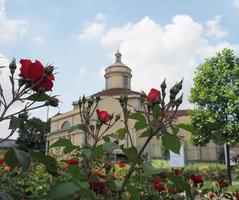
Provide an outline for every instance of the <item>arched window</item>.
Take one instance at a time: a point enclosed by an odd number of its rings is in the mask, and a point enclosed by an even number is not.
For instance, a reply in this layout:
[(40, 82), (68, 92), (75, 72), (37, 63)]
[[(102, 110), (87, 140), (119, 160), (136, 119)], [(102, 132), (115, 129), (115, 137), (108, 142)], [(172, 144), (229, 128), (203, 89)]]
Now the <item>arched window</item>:
[(70, 127), (71, 125), (69, 121), (66, 121), (62, 124), (61, 129), (65, 129)]

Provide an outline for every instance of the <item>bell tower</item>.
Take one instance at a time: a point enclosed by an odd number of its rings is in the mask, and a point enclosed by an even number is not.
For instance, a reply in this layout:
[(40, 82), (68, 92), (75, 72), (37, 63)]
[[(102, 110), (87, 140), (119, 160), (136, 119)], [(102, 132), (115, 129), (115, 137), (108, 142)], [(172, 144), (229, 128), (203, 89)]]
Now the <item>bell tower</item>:
[(123, 64), (121, 60), (122, 55), (118, 50), (115, 55), (115, 62), (105, 69), (105, 76), (104, 74), (105, 80), (105, 89), (120, 88), (131, 89), (131, 79), (132, 77), (131, 70), (127, 65)]

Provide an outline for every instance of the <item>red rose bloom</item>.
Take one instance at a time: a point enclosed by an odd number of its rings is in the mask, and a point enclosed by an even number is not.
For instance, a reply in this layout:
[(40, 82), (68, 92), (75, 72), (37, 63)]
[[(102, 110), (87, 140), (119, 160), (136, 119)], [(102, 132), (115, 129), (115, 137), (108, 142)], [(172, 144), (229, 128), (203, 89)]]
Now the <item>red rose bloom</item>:
[(96, 176), (101, 179), (99, 182), (90, 182), (90, 186), (93, 191), (103, 193), (108, 193), (109, 191), (108, 187), (108, 183), (105, 181), (106, 177), (106, 176), (98, 172), (94, 174), (96, 175), (94, 176)]
[[(25, 59), (21, 59), (23, 60), (20, 60), (21, 65), (20, 72), (19, 76), (23, 78), (24, 79), (30, 80), (34, 86), (33, 90), (38, 91), (39, 89), (43, 89), (44, 91), (48, 91), (52, 90), (54, 77), (52, 73), (54, 69), (54, 67), (52, 66), (47, 66), (45, 70), (44, 66), (41, 63), (41, 62), (37, 60), (34, 62), (30, 61), (32, 60)], [(45, 74), (45, 78), (43, 80), (43, 77)], [(42, 81), (39, 80), (41, 80), (42, 78)]]
[(173, 171), (175, 175), (180, 175), (182, 172), (182, 170), (177, 168), (176, 169), (172, 169), (172, 171)]
[(152, 179), (154, 183), (159, 183), (160, 181), (160, 180), (159, 176), (152, 176)]
[(234, 193), (234, 195), (236, 198), (236, 200), (239, 200), (239, 192), (235, 192), (237, 193)]
[(78, 164), (78, 160), (76, 159), (71, 159), (67, 161), (68, 164), (77, 165)]
[(193, 182), (193, 183), (196, 187), (199, 183), (201, 187), (204, 185), (204, 180), (202, 176), (198, 175), (193, 175), (189, 177)]
[(102, 122), (104, 123), (109, 121), (110, 119), (109, 113), (105, 111), (101, 111), (98, 109), (97, 108), (96, 112), (98, 116), (98, 119)]
[(21, 65), (20, 72), (19, 76), (25, 79), (28, 79), (33, 81), (37, 81), (41, 78), (44, 73), (45, 70), (42, 64), (37, 60), (33, 63), (32, 64), (31, 60), (25, 59), (21, 59), (23, 60), (20, 60)]
[(0, 159), (0, 164), (4, 163), (5, 161), (5, 159)]
[(125, 163), (121, 162), (119, 164), (119, 168), (124, 168), (126, 166)]
[(176, 188), (168, 188), (168, 192), (171, 194), (176, 194), (177, 192)]
[(160, 91), (159, 91), (156, 89), (151, 89), (151, 90), (148, 95), (147, 98), (148, 102), (153, 103), (155, 103), (159, 101), (160, 97)]
[(154, 185), (155, 189), (156, 189), (160, 192), (164, 190), (165, 190), (165, 185), (161, 183), (155, 183)]
[(228, 182), (222, 179), (221, 179), (217, 181), (217, 185), (218, 184), (220, 188), (224, 188), (229, 186)]

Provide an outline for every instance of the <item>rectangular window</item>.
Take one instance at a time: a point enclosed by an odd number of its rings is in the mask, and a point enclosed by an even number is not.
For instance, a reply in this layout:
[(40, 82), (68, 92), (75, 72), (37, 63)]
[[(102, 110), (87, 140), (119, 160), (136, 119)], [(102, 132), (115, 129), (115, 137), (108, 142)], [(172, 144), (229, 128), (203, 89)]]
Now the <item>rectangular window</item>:
[(106, 89), (109, 89), (109, 78), (106, 78)]
[(129, 80), (128, 76), (125, 76), (124, 74), (123, 79), (123, 87), (125, 88), (129, 88)]

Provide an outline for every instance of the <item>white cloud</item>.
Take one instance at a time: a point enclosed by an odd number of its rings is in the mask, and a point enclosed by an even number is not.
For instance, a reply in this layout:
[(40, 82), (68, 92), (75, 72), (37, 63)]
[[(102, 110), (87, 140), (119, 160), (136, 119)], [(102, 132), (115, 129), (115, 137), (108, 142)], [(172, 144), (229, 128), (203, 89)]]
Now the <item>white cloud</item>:
[(86, 23), (83, 30), (81, 32), (77, 37), (79, 40), (91, 40), (99, 38), (102, 34), (104, 32), (105, 26), (106, 15), (102, 14), (103, 13), (98, 13), (92, 23)]
[(11, 20), (6, 17), (4, 2), (4, 0), (0, 0), (0, 46), (7, 45), (8, 45), (15, 42), (19, 39), (23, 37), (28, 31), (28, 24), (26, 20)]
[(188, 98), (193, 81), (194, 72), (196, 68), (196, 66), (206, 58), (212, 56), (217, 51), (221, 50), (222, 48), (229, 47), (239, 50), (238, 44), (230, 44), (229, 42), (220, 40), (222, 37), (223, 33), (216, 31), (216, 28), (220, 27), (219, 23), (220, 19), (215, 17), (216, 23), (209, 23), (214, 29), (210, 29), (212, 35), (217, 35), (218, 39), (216, 43), (212, 44), (210, 42), (210, 38), (207, 37), (208, 31), (207, 27), (195, 21), (189, 15), (177, 15), (172, 18), (172, 22), (163, 26), (148, 17), (145, 17), (135, 24), (129, 23), (121, 27), (114, 27), (107, 30), (100, 39), (102, 45), (107, 46), (107, 45), (118, 46), (123, 55), (122, 59), (125, 64), (129, 65), (132, 69), (133, 76), (132, 81), (132, 88), (138, 90), (142, 89), (146, 91), (153, 87), (159, 88), (162, 81), (166, 78), (169, 87), (184, 77), (184, 87), (183, 91), (185, 95), (185, 100), (184, 107), (189, 107)]
[(206, 23), (207, 29), (206, 35), (209, 37), (215, 37), (216, 39), (220, 39), (226, 36), (227, 35), (227, 31), (220, 26), (220, 24), (221, 16), (217, 15), (214, 19), (210, 20)]
[(86, 71), (86, 68), (82, 67), (81, 67), (79, 71), (80, 76), (81, 76), (85, 75)]
[(239, 0), (233, 0), (233, 5), (237, 8), (239, 9)]
[(102, 13), (97, 13), (95, 19), (95, 21), (102, 22), (104, 22), (106, 19), (106, 15)]
[(45, 44), (46, 43), (45, 39), (41, 36), (37, 36), (33, 39), (36, 44), (41, 45)]

